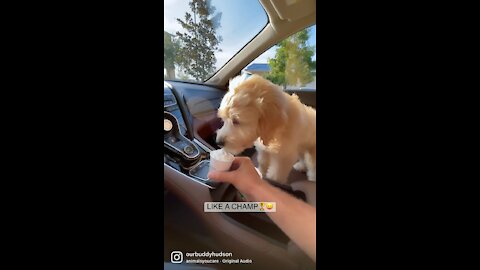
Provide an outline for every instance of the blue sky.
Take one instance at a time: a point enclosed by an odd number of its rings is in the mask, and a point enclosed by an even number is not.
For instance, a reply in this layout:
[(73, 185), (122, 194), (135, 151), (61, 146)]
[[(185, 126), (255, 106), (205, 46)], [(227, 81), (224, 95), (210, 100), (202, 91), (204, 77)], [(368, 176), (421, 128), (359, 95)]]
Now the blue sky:
[[(222, 12), (221, 26), (216, 32), (222, 36), (223, 42), (219, 45), (223, 52), (216, 52), (217, 63), (216, 65), (217, 69), (221, 67), (227, 61), (259, 32), (263, 29), (267, 22), (268, 18), (265, 12), (261, 6), (258, 0), (212, 0), (212, 5), (216, 7), (216, 12)], [(164, 17), (164, 30), (173, 34), (177, 31), (183, 30), (176, 21), (176, 18), (184, 18), (185, 12), (190, 12), (189, 4), (189, 0), (165, 0), (164, 5), (165, 10)], [(271, 48), (253, 62), (267, 63), (267, 57), (274, 57), (275, 53), (275, 48)], [(315, 45), (316, 27), (313, 27), (309, 41), (309, 45)]]

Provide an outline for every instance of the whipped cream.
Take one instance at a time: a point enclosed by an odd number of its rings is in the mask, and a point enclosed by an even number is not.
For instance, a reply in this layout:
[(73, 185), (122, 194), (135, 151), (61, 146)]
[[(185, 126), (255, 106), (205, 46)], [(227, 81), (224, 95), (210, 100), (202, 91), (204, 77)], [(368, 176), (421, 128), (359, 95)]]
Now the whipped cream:
[(215, 150), (210, 152), (210, 157), (216, 160), (224, 162), (231, 162), (234, 160), (234, 156), (230, 153), (226, 152), (223, 148), (221, 149)]

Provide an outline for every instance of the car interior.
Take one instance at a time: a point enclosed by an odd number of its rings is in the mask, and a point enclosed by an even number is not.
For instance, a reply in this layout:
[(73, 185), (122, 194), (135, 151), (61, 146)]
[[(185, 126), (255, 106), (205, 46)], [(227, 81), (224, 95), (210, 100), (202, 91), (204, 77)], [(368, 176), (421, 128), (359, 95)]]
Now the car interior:
[[(164, 80), (164, 202), (165, 245), (164, 262), (170, 262), (171, 252), (176, 250), (201, 251), (232, 252), (236, 257), (253, 259), (252, 269), (315, 269), (315, 263), (288, 238), (270, 219), (265, 213), (204, 212), (204, 202), (221, 201), (243, 201), (240, 194), (233, 185), (211, 181), (206, 177), (209, 166), (209, 152), (220, 148), (216, 143), (216, 131), (223, 124), (216, 114), (220, 103), (228, 88), (229, 79), (236, 76), (252, 61), (268, 49), (287, 37), (316, 23), (316, 2), (312, 0), (285, 1), (259, 0), (268, 16), (269, 22), (260, 33), (256, 36), (210, 78), (203, 83), (168, 80)], [(291, 171), (288, 184), (283, 185), (267, 179), (271, 184), (314, 206), (316, 201), (315, 182), (307, 181), (305, 173)], [(297, 94), (304, 104), (316, 108), (316, 92), (308, 89), (290, 89), (286, 92)], [(239, 155), (250, 157), (257, 166), (255, 148), (250, 148)], [(206, 265), (204, 269), (228, 269), (228, 265)]]

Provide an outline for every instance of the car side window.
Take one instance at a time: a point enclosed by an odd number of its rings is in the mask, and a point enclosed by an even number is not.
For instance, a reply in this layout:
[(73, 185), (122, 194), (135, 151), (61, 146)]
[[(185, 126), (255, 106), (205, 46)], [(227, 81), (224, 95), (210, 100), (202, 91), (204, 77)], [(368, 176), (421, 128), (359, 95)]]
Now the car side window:
[(305, 89), (316, 91), (316, 24), (298, 32), (283, 40), (272, 47), (253, 61), (242, 70), (242, 74), (258, 74), (281, 86), (287, 90)]

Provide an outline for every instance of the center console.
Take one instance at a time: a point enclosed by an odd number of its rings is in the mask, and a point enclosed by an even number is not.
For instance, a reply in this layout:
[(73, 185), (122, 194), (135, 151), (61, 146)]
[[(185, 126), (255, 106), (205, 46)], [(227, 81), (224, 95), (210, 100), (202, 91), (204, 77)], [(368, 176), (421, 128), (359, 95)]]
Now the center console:
[(164, 146), (165, 150), (164, 159), (164, 163), (180, 173), (185, 175), (195, 181), (214, 190), (220, 184), (217, 182), (210, 181), (207, 176), (209, 168), (209, 149), (194, 139), (189, 139), (186, 124), (179, 108), (174, 94), (168, 84), (164, 84)]

